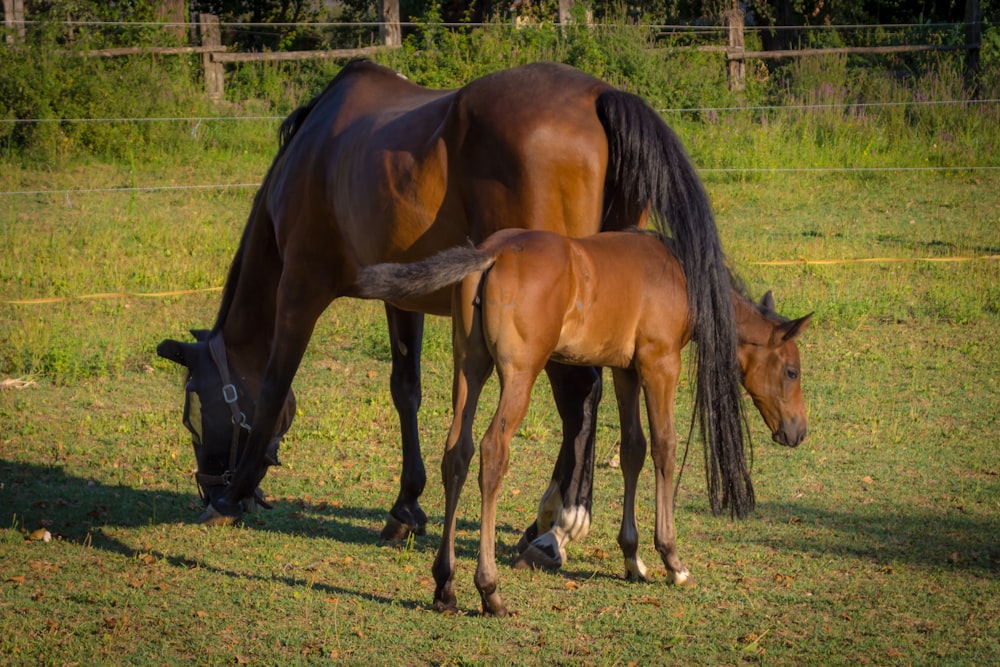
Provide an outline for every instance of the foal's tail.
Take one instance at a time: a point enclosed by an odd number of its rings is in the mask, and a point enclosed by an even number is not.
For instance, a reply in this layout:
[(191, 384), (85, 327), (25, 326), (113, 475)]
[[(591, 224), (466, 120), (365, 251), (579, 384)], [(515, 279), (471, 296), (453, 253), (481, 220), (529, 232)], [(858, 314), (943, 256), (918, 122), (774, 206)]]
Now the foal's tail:
[(355, 282), (353, 295), (361, 298), (391, 301), (429, 294), (458, 283), (469, 274), (488, 269), (495, 262), (495, 255), (471, 246), (455, 246), (421, 261), (410, 263), (384, 263), (367, 266), (360, 270)]
[(597, 113), (609, 139), (609, 159), (605, 187), (604, 229), (632, 224), (647, 207), (654, 225), (665, 235), (668, 246), (680, 262), (685, 274), (695, 342), (696, 390), (695, 407), (701, 432), (707, 443), (705, 450), (706, 475), (711, 507), (716, 514), (726, 507), (739, 518), (753, 510), (755, 500), (744, 449), (744, 419), (739, 381), (736, 327), (730, 293), (730, 276), (726, 266), (709, 199), (678, 137), (644, 100), (634, 95), (617, 90), (603, 93), (596, 100)]

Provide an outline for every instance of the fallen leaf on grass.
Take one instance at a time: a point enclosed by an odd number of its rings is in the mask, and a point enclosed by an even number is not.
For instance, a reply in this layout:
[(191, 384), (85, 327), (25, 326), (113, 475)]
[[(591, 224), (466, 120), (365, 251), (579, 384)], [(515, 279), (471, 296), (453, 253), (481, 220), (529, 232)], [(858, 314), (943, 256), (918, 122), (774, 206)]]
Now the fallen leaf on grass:
[(15, 583), (24, 583), (27, 579), (23, 576), (18, 575), (16, 576), (12, 576), (7, 579), (8, 582)]

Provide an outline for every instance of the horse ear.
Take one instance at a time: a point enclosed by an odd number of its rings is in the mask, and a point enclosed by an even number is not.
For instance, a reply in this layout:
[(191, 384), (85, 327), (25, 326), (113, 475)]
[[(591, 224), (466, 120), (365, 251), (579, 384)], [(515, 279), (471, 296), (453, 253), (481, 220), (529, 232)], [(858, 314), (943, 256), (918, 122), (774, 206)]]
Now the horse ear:
[(171, 339), (166, 339), (159, 344), (156, 349), (158, 355), (163, 358), (174, 362), (183, 366), (187, 366), (185, 352), (186, 348), (189, 344), (182, 343)]
[(809, 324), (813, 313), (804, 316), (804, 317), (784, 323), (776, 328), (774, 333), (775, 337), (781, 334), (781, 341), (784, 342), (791, 340), (805, 331)]
[(203, 342), (207, 341), (210, 331), (206, 329), (191, 329), (190, 332), (196, 341)]
[(775, 314), (775, 301), (771, 290), (768, 290), (761, 299), (760, 307), (763, 312), (769, 314)]

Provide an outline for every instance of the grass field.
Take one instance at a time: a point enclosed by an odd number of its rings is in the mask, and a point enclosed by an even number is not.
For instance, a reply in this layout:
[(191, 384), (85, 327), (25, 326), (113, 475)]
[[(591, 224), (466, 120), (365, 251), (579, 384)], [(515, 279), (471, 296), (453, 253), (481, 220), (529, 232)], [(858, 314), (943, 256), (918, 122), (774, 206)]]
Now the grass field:
[[(1000, 254), (1000, 172), (777, 173), (745, 179), (706, 174), (726, 250), (754, 294), (773, 288), (780, 311), (791, 316), (817, 312), (801, 344), (811, 434), (797, 451), (772, 445), (758, 417), (752, 414), (757, 512), (741, 523), (710, 516), (697, 450), (689, 457), (677, 506), (680, 553), (698, 583), (694, 588), (668, 588), (652, 545), (652, 481), (648, 465), (641, 480), (641, 555), (659, 571), (650, 584), (627, 584), (615, 541), (620, 517), (621, 474), (612, 464), (618, 427), (609, 395), (601, 407), (593, 525), (590, 537), (569, 547), (570, 562), (558, 574), (501, 569), (501, 590), (515, 617), (503, 620), (480, 618), (474, 585), (478, 492), (471, 482), (463, 495), (457, 588), (462, 614), (443, 616), (430, 611), (432, 562), (443, 510), (437, 466), (449, 415), (450, 370), (448, 321), (430, 319), (425, 347), (422, 430), (430, 479), (423, 503), (431, 519), (428, 534), (402, 546), (382, 543), (377, 537), (399, 482), (398, 426), (388, 395), (389, 350), (379, 305), (339, 302), (323, 318), (296, 381), (300, 413), (282, 448), (284, 467), (272, 471), (263, 486), (277, 506), (230, 530), (207, 530), (193, 523), (201, 509), (192, 477), (193, 455), (180, 422), (181, 378), (176, 368), (154, 357), (157, 342), (212, 323), (221, 285), (252, 197), (252, 189), (27, 195), (5, 197), (0, 221), (0, 370), (31, 385), (0, 390), (0, 660), (6, 664), (535, 664), (995, 664), (1000, 657), (1000, 351), (1000, 261), (981, 257)], [(508, 561), (550, 475), (559, 427), (543, 380), (515, 442), (499, 514), (499, 556)], [(3, 169), (0, 190), (258, 181), (266, 163), (234, 160), (223, 177), (197, 168), (84, 166), (54, 174)], [(686, 434), (689, 396), (682, 391), (678, 431)], [(799, 260), (882, 260), (819, 264)]]

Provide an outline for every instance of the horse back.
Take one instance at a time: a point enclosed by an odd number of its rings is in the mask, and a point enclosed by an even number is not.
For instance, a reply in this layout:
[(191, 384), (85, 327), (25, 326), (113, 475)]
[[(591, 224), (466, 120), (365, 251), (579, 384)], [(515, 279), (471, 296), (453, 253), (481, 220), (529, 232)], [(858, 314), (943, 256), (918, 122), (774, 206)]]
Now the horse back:
[[(353, 281), (357, 268), (375, 263), (419, 261), (447, 247), (484, 239), (497, 230), (508, 228), (547, 229), (563, 235), (582, 236), (600, 231), (608, 153), (607, 137), (595, 110), (595, 100), (609, 85), (572, 68), (552, 63), (539, 63), (492, 74), (450, 91), (428, 90), (374, 63), (356, 62), (347, 66), (323, 92), (300, 112), (268, 177), (261, 201), (273, 226), (281, 259), (312, 272), (336, 294)], [(445, 314), (451, 309), (446, 294), (440, 293), (402, 305), (415, 310)]]

